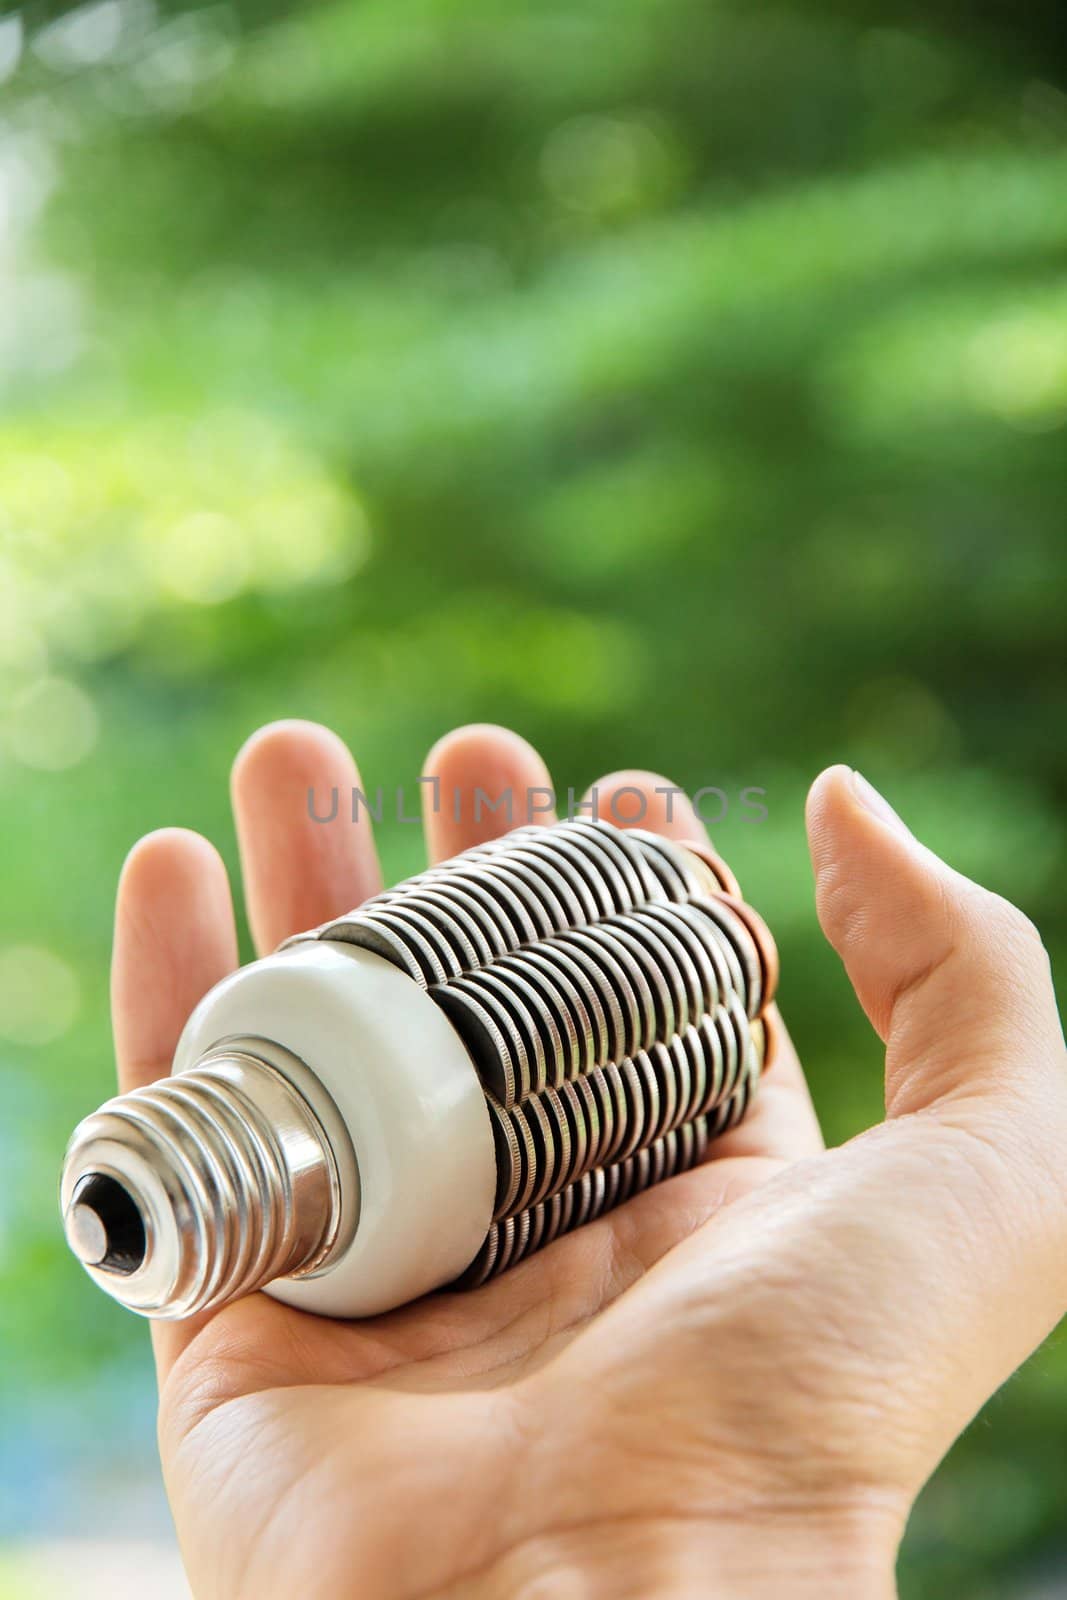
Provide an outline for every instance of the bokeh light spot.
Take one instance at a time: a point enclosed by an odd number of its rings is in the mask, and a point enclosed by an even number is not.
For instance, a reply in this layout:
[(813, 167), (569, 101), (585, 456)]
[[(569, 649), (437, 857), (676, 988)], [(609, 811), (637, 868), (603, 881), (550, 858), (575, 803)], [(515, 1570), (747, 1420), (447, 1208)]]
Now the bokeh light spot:
[(0, 18), (0, 84), (13, 75), (18, 66), (21, 57), (23, 45), (23, 29), (21, 19), (17, 13)]
[(1022, 313), (997, 320), (977, 333), (969, 344), (968, 359), (970, 386), (977, 404), (1012, 423), (1054, 427), (1067, 420), (1067, 329), (1062, 320), (1036, 313)]
[(89, 754), (96, 742), (99, 726), (96, 710), (88, 694), (72, 681), (58, 677), (46, 677), (33, 684), (13, 700), (8, 731), (8, 742), (12, 754), (18, 762), (36, 770), (55, 772), (75, 766)]
[(204, 511), (183, 518), (170, 529), (160, 548), (161, 573), (166, 588), (178, 598), (205, 605), (216, 604), (232, 598), (245, 587), (250, 573), (249, 553), (243, 531), (234, 520), (219, 513)]
[(121, 0), (94, 0), (90, 3), (76, 8), (49, 25), (35, 37), (33, 50), (47, 66), (59, 71), (72, 71), (104, 62), (116, 52), (122, 33), (125, 8)]
[(41, 1045), (58, 1038), (68, 1031), (76, 1019), (80, 1004), (80, 990), (76, 974), (67, 962), (47, 949), (28, 945), (12, 945), (0, 949), (0, 1036), (18, 1044)]
[(564, 208), (602, 218), (640, 212), (675, 191), (680, 170), (679, 156), (673, 140), (655, 119), (584, 116), (568, 120), (550, 134), (541, 153), (541, 177), (549, 193)]
[(907, 676), (892, 676), (861, 682), (850, 696), (846, 709), (846, 722), (855, 759), (876, 771), (888, 766), (898, 771), (915, 771), (956, 760), (960, 752), (960, 733), (946, 707), (925, 684)]

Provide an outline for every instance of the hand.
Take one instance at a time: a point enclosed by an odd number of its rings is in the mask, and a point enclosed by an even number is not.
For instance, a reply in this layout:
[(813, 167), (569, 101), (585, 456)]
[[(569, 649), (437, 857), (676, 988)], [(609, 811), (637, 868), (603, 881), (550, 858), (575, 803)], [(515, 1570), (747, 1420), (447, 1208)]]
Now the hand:
[[(946, 868), (848, 768), (832, 768), (813, 786), (808, 817), (820, 919), (886, 1049), (886, 1122), (834, 1151), (824, 1151), (798, 1062), (786, 1040), (745, 1123), (713, 1146), (709, 1161), (557, 1243), (476, 1294), (441, 1294), (365, 1324), (319, 1320), (257, 1294), (211, 1317), (153, 1327), (161, 1391), (160, 1444), (176, 1525), (197, 1597), (527, 1597), (691, 1595), (891, 1596), (896, 1548), (916, 1492), (967, 1421), (1067, 1309), (1067, 1062), (1045, 953), (1020, 912)], [(346, 748), (323, 728), (283, 723), (262, 730), (239, 753), (232, 780), (249, 918), (259, 951), (347, 909), (381, 886), (368, 823), (311, 824), (305, 795), (361, 784)], [(180, 1029), (196, 1001), (238, 961), (226, 870), (203, 838), (173, 829), (144, 838), (128, 859), (119, 888), (113, 981), (116, 1040), (124, 1088), (166, 1074)], [(445, 791), (548, 786), (544, 764), (519, 738), (497, 728), (453, 732), (427, 759)], [(646, 825), (691, 838), (700, 825), (679, 799), (669, 825), (651, 775), (625, 773), (597, 784), (602, 811), (621, 785), (648, 789)], [(449, 807), (426, 818), (430, 855), (436, 860), (503, 828), (502, 814), (456, 824)]]

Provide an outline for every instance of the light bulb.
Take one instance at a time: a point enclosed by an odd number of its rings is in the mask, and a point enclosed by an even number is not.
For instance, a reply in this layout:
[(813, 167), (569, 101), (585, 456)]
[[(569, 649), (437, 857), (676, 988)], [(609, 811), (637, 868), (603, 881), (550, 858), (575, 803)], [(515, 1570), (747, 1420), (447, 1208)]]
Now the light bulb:
[(183, 1318), (259, 1289), (310, 1311), (341, 1317), (372, 1316), (447, 1284), (476, 1286), (642, 1189), (702, 1160), (710, 1140), (742, 1118), (773, 1051), (768, 1009), (778, 980), (775, 943), (710, 849), (585, 819), (517, 829), (413, 877), (224, 979), (199, 1004), (182, 1033), (170, 1077), (107, 1102), (77, 1127), (68, 1146), (60, 1188), (67, 1242), (97, 1284), (121, 1303), (150, 1317)]

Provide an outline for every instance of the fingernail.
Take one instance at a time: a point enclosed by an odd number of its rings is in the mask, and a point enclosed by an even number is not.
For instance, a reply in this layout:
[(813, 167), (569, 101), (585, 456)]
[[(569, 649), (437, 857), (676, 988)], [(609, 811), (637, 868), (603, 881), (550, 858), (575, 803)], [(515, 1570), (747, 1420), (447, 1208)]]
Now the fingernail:
[(857, 800), (880, 821), (888, 825), (906, 837), (913, 837), (909, 829), (896, 812), (885, 799), (860, 772), (852, 771), (852, 784)]

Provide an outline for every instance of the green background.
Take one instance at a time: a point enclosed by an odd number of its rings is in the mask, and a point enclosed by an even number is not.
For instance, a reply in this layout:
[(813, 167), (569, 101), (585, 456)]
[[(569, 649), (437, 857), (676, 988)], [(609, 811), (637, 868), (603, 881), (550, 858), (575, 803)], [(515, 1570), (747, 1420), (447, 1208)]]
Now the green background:
[[(561, 790), (621, 764), (653, 767), (683, 786), (765, 787), (766, 822), (732, 807), (714, 837), (781, 940), (783, 1002), (833, 1140), (879, 1117), (879, 1051), (815, 922), (801, 816), (805, 785), (830, 760), (858, 764), (952, 863), (1018, 901), (1039, 922), (1062, 971), (1067, 933), (1063, 901), (1067, 434), (1067, 43), (1055, 6), (748, 4), (735, 0), (570, 0), (532, 5), (466, 0), (153, 10), (148, 0), (4, 14), (0, 0), (0, 1152), (0, 1471), (1, 1595), (18, 1592), (21, 1541), (160, 1529), (145, 1330), (96, 1294), (65, 1255), (55, 1220), (55, 1176), (68, 1128), (111, 1088), (106, 992), (113, 880), (136, 835), (171, 822), (204, 830), (237, 872), (225, 781), (235, 747), (263, 719), (312, 716), (349, 737), (369, 786), (412, 783), (429, 743), (457, 721), (507, 721), (541, 746)], [(926, 1490), (908, 1535), (901, 1573), (905, 1599), (1051, 1596), (1067, 1585), (1067, 1342), (1061, 1332), (990, 1405)], [(392, 822), (380, 830), (389, 877), (419, 864), (419, 833)]]

